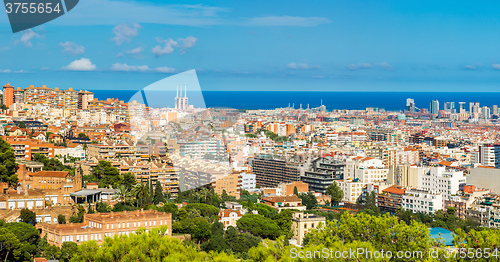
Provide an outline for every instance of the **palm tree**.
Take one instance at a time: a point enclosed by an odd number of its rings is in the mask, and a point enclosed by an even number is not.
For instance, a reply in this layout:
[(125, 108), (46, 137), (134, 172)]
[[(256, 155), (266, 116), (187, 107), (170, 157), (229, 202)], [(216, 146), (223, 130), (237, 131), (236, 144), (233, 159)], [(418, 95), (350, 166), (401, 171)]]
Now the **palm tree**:
[(205, 202), (203, 203), (207, 204), (207, 199), (209, 195), (209, 192), (207, 188), (204, 187), (203, 186), (199, 192), (200, 196), (202, 200), (202, 201), (199, 202)]
[(119, 201), (125, 204), (131, 198), (132, 194), (132, 192), (124, 185), (120, 185), (116, 190), (113, 199), (119, 199)]
[(139, 200), (142, 207), (144, 199), (149, 193), (147, 189), (146, 191), (146, 187), (143, 182), (139, 184), (135, 185), (133, 192), (133, 193), (137, 200), (137, 207), (139, 207)]

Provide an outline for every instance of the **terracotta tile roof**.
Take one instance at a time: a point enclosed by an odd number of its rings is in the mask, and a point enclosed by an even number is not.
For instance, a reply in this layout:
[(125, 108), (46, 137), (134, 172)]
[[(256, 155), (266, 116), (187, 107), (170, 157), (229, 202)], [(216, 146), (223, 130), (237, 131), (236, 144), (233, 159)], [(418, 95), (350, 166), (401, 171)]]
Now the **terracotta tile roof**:
[(393, 185), (394, 186), (391, 186), (381, 191), (384, 192), (395, 194), (403, 195), (405, 193), (406, 189), (404, 188)]
[(239, 218), (240, 217), (243, 215), (239, 212), (241, 211), (229, 209), (226, 209), (219, 212), (219, 217), (229, 217), (229, 215), (233, 212), (237, 214)]
[(67, 171), (40, 171), (30, 174), (30, 176), (45, 177), (65, 177), (69, 175), (69, 172)]
[(271, 197), (263, 198), (264, 201), (273, 202), (300, 202), (301, 200), (298, 196), (294, 195), (290, 195), (292, 196), (275, 196)]

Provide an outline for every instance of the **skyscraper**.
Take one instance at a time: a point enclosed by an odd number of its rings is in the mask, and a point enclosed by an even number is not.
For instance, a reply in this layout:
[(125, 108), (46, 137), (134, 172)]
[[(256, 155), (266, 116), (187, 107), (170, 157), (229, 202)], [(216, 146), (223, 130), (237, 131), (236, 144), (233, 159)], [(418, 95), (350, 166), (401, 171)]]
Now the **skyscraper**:
[(479, 102), (471, 102), (469, 103), (470, 111), (471, 118), (478, 118), (480, 114), (480, 106)]
[(431, 114), (438, 114), (439, 110), (439, 101), (437, 100), (432, 100), (430, 108)]
[(406, 101), (406, 103), (405, 112), (414, 113), (415, 111), (415, 106), (414, 99), (408, 98)]
[(13, 100), (14, 98), (13, 93), (14, 87), (8, 83), (4, 86), (3, 87), (3, 104), (7, 107), (11, 107), (9, 106), (13, 104)]
[(445, 102), (444, 107), (444, 111), (452, 113), (453, 109), (455, 109), (455, 102)]
[(466, 102), (459, 102), (459, 106), (458, 111), (460, 113), (465, 113), (466, 111)]

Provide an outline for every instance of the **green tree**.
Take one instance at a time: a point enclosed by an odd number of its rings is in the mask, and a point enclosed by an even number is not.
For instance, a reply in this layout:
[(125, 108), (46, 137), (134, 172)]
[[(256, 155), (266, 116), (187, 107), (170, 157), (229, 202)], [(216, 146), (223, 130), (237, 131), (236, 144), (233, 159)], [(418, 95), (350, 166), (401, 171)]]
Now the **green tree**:
[(59, 259), (63, 259), (65, 261), (70, 261), (78, 252), (78, 245), (74, 242), (70, 242), (66, 241), (68, 242), (63, 242), (61, 249), (61, 254), (59, 258)]
[(299, 196), (300, 197), (302, 201), (302, 205), (305, 205), (307, 210), (313, 209), (318, 204), (317, 200), (315, 196), (312, 192), (308, 192), (306, 193), (300, 193)]
[(97, 202), (96, 205), (96, 211), (99, 213), (105, 213), (110, 212), (111, 207), (106, 203), (104, 202)]
[(264, 238), (276, 239), (281, 233), (281, 229), (280, 228), (275, 221), (272, 220), (263, 216), (249, 213), (244, 215), (239, 219), (237, 221), (237, 225), (239, 229), (249, 232), (256, 236)]
[(160, 209), (160, 211), (168, 213), (171, 213), (173, 219), (177, 219), (177, 215), (179, 210), (178, 211), (177, 205), (176, 205), (173, 203), (165, 203)]
[(66, 217), (64, 215), (60, 214), (59, 213), (57, 220), (58, 220), (58, 224), (66, 224)]
[(25, 122), (21, 121), (21, 123), (20, 121), (18, 127), (21, 128), (25, 129), (26, 127), (26, 126)]
[(78, 136), (78, 138), (83, 139), (81, 138), (86, 139), (91, 139), (88, 137), (89, 136), (84, 133), (79, 133)]
[(144, 202), (146, 201), (147, 196), (149, 193), (149, 191), (144, 183), (139, 183), (141, 184), (137, 184), (134, 188), (134, 191), (133, 191), (136, 198), (137, 207), (141, 206), (141, 207), (148, 203)]
[(21, 256), (22, 252), (21, 247), (22, 246), (18, 238), (12, 232), (5, 228), (0, 228), (0, 251), (1, 257), (3, 257), (5, 262), (6, 261), (18, 261)]
[[(38, 254), (41, 254), (40, 250), (38, 247), (43, 245), (42, 239), (37, 229), (33, 226), (29, 224), (21, 222), (19, 224), (18, 222), (6, 223), (0, 220), (0, 229), (5, 229), (9, 231), (15, 235), (18, 240), (20, 244), (19, 249), (14, 252), (18, 254), (18, 259), (11, 259), (9, 255), (9, 259), (6, 261), (31, 261), (32, 257)], [(9, 237), (10, 241), (13, 239)], [(0, 246), (0, 250), (2, 249)]]
[(343, 190), (339, 187), (335, 181), (333, 183), (328, 186), (325, 192), (325, 194), (330, 196), (331, 198), (331, 204), (335, 203), (337, 205), (343, 199), (344, 195), (344, 194)]
[(296, 186), (294, 186), (293, 193), (294, 195), (299, 196), (299, 194), (298, 190)]
[(110, 162), (102, 160), (98, 162), (98, 164), (92, 169), (92, 173), (96, 180), (98, 181), (99, 187), (104, 188), (108, 188), (110, 185), (114, 188), (116, 188), (120, 185), (122, 181), (122, 177), (119, 172), (117, 168), (112, 166)]
[(285, 209), (287, 210), (283, 210), (277, 214), (274, 220), (280, 228), (281, 230), (281, 235), (285, 235), (288, 239), (289, 238), (293, 237), (293, 233), (291, 229), (292, 223), (292, 219), (293, 211), (289, 209)]
[(165, 232), (168, 228), (164, 226), (163, 227), (151, 229), (147, 234), (144, 230), (140, 230), (137, 234), (124, 235), (126, 234), (116, 235), (112, 238), (106, 238), (100, 246), (94, 241), (85, 242), (78, 246), (78, 251), (71, 260), (73, 262), (99, 261), (210, 261), (229, 262), (237, 260), (234, 256), (223, 253), (212, 252), (208, 253), (198, 251), (197, 247), (188, 245), (184, 245), (177, 239), (169, 237), (165, 237)]
[(166, 202), (163, 192), (162, 186), (159, 180), (156, 181), (155, 190), (154, 199), (153, 203), (156, 204), (161, 203), (159, 202), (164, 203)]
[(0, 139), (0, 182), (4, 182), (8, 183), (8, 186), (17, 186), (18, 178), (16, 174), (18, 167), (16, 163), (15, 156), (13, 151), (11, 145), (1, 138)]
[(117, 198), (120, 203), (124, 203), (124, 204), (128, 201), (129, 201), (132, 196), (132, 194), (131, 190), (124, 185), (119, 185), (115, 192), (115, 196), (114, 197), (116, 200)]
[(258, 214), (265, 216), (263, 217), (274, 219), (277, 214), (278, 214), (277, 210), (273, 208), (268, 205), (260, 203), (257, 203), (252, 205), (251, 209), (254, 210), (258, 211)]
[(85, 210), (84, 206), (83, 206), (79, 204), (77, 207), (77, 212), (73, 213), (73, 214), (70, 218), (70, 222), (73, 223), (82, 223), (84, 219)]
[(26, 208), (25, 208), (20, 211), (20, 215), (19, 218), (20, 218), (22, 222), (32, 224), (34, 225), (36, 221), (36, 213)]
[(371, 193), (367, 193), (365, 205), (365, 208), (361, 211), (366, 212), (372, 215), (380, 215), (380, 210), (377, 205), (377, 193), (374, 191), (369, 192)]

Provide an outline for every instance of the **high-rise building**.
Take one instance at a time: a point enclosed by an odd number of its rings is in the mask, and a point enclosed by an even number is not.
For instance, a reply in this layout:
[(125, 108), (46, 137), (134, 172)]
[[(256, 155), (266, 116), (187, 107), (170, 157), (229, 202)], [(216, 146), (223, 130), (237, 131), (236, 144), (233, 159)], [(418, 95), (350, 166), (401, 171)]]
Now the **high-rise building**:
[(94, 100), (94, 95), (92, 92), (86, 91), (88, 90), (82, 91), (80, 90), (78, 93), (78, 109), (86, 110), (89, 108), (88, 103), (93, 100)]
[(253, 170), (256, 176), (256, 182), (257, 186), (266, 187), (275, 187), (281, 183), (288, 183), (300, 180), (300, 171), (301, 167), (299, 163), (290, 160), (283, 157), (270, 155), (261, 154), (254, 159), (253, 166)]
[(19, 87), (17, 87), (17, 88), (13, 90), (13, 95), (14, 97), (13, 102), (19, 105), (24, 103), (24, 90), (23, 90)]
[(498, 116), (498, 105), (493, 105), (492, 108), (492, 113), (491, 111), (492, 115), (497, 116)]
[(458, 112), (461, 113), (461, 114), (466, 112), (466, 102), (459, 102), (459, 105)]
[(405, 112), (414, 113), (415, 111), (415, 106), (414, 99), (408, 98), (406, 101), (406, 105)]
[(473, 118), (479, 118), (480, 112), (480, 106), (479, 102), (470, 102), (469, 105), (469, 111), (472, 119)]
[(444, 111), (452, 113), (452, 112), (455, 108), (455, 102), (445, 102), (444, 107)]
[(4, 86), (3, 87), (3, 103), (6, 107), (10, 107), (14, 102), (13, 89), (14, 87), (8, 83)]
[(439, 110), (439, 101), (437, 100), (432, 100), (430, 108), (430, 113), (433, 114), (438, 114)]
[(489, 119), (491, 114), (491, 111), (489, 107), (485, 106), (484, 105), (481, 109), (481, 117), (484, 119)]

